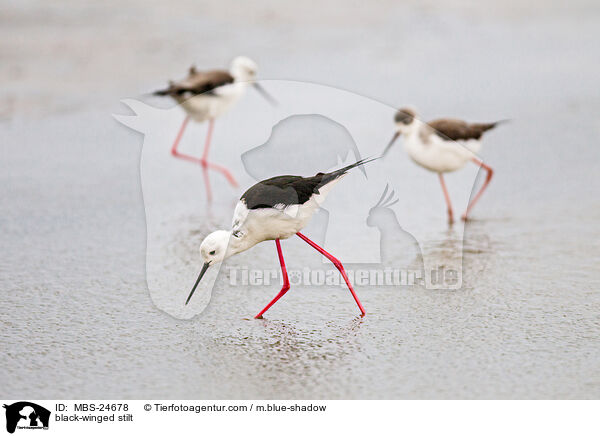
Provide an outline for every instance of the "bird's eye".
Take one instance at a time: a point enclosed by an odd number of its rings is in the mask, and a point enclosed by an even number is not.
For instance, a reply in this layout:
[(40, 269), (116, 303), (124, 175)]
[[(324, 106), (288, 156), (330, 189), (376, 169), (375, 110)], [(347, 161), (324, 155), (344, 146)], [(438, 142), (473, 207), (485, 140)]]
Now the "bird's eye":
[(213, 250), (208, 253), (211, 255), (215, 255), (216, 254), (216, 250)]
[(241, 231), (237, 230), (232, 233), (232, 235), (237, 238), (238, 238), (242, 237), (243, 233)]

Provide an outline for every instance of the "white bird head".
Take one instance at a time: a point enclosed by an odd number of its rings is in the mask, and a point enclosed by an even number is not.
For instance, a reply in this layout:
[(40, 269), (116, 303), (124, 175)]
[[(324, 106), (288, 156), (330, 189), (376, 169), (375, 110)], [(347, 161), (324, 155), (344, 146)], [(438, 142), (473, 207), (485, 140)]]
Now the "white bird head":
[(258, 68), (257, 63), (245, 56), (238, 56), (231, 61), (230, 71), (231, 75), (237, 80), (242, 81), (253, 81), (256, 76)]
[(215, 264), (222, 261), (231, 255), (228, 252), (228, 248), (232, 233), (225, 230), (218, 230), (209, 234), (203, 241), (200, 246), (200, 253), (205, 263), (211, 264)]
[(241, 231), (237, 231), (217, 230), (206, 236), (200, 246), (200, 253), (204, 261), (204, 264), (195, 284), (190, 293), (186, 302), (186, 306), (190, 300), (203, 276), (209, 267), (218, 263), (236, 254), (246, 250), (255, 244), (249, 244)]
[(395, 127), (395, 133), (382, 154), (382, 158), (386, 154), (401, 134), (409, 134), (412, 130), (416, 128), (417, 124), (417, 118), (416, 111), (410, 108), (402, 108), (397, 111), (394, 117)]
[(256, 81), (256, 76), (258, 68), (257, 63), (245, 56), (237, 56), (232, 62), (230, 68), (230, 74), (234, 77), (235, 81), (244, 84), (252, 84), (257, 91), (272, 105), (276, 105), (277, 103), (275, 99)]

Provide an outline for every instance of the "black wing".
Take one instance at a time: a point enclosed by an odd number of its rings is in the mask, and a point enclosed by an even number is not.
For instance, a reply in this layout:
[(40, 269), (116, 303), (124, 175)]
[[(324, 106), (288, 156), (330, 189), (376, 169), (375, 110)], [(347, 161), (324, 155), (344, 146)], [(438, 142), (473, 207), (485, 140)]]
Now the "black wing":
[(240, 200), (244, 201), (248, 209), (272, 208), (278, 205), (288, 206), (291, 205), (298, 205), (306, 203), (314, 194), (318, 194), (320, 188), (333, 181), (345, 174), (351, 169), (376, 159), (362, 160), (338, 170), (327, 173), (319, 173), (311, 177), (306, 177), (289, 175), (279, 176), (264, 180), (252, 186), (241, 196)]
[(434, 130), (437, 135), (444, 139), (449, 139), (455, 141), (459, 140), (480, 139), (484, 132), (495, 127), (500, 122), (486, 123), (468, 123), (464, 121), (455, 119), (440, 119), (429, 122), (428, 125)]
[(168, 88), (154, 92), (154, 95), (178, 97), (189, 97), (210, 92), (217, 88), (234, 82), (234, 79), (229, 72), (221, 70), (198, 72), (192, 66), (189, 76), (178, 82), (171, 82)]

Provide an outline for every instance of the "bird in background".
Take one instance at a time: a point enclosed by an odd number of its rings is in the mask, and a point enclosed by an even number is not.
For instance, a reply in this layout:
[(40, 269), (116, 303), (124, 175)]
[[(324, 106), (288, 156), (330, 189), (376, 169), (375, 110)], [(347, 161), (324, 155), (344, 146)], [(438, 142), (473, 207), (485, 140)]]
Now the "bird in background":
[(448, 221), (451, 225), (454, 221), (453, 209), (443, 176), (444, 173), (455, 171), (464, 167), (469, 161), (486, 170), (486, 178), (481, 188), (469, 203), (462, 216), (462, 220), (467, 220), (470, 212), (489, 184), (493, 175), (493, 169), (478, 158), (476, 154), (481, 149), (481, 139), (484, 133), (505, 120), (487, 123), (470, 123), (457, 119), (439, 119), (426, 123), (419, 120), (415, 111), (408, 108), (404, 108), (397, 111), (394, 118), (396, 131), (384, 151), (382, 157), (387, 154), (397, 139), (402, 135), (404, 136), (404, 146), (405, 150), (413, 161), (428, 170), (437, 173), (439, 178), (447, 206), (448, 216)]
[(296, 235), (331, 261), (341, 274), (361, 313), (361, 317), (365, 315), (365, 311), (354, 290), (340, 261), (300, 232), (309, 222), (335, 184), (352, 169), (375, 159), (365, 159), (331, 172), (317, 174), (311, 177), (288, 175), (277, 176), (259, 182), (251, 187), (242, 195), (235, 208), (231, 230), (218, 230), (208, 235), (201, 244), (200, 251), (204, 263), (200, 273), (185, 303), (187, 305), (208, 268), (234, 255), (247, 250), (259, 243), (268, 240), (274, 240), (276, 245), (283, 278), (283, 285), (280, 291), (271, 302), (254, 317), (259, 318), (289, 290), (290, 286), (280, 241)]
[[(232, 62), (229, 71), (223, 70), (199, 71), (193, 65), (189, 70), (187, 77), (179, 81), (170, 81), (168, 87), (154, 92), (155, 96), (168, 96), (174, 99), (186, 111), (186, 116), (178, 132), (170, 151), (174, 157), (200, 164), (202, 166), (208, 202), (212, 200), (212, 195), (208, 170), (214, 170), (223, 174), (232, 186), (238, 186), (235, 178), (227, 168), (208, 161), (208, 157), (213, 131), (215, 119), (221, 116), (234, 105), (251, 85), (272, 105), (276, 102), (256, 80), (258, 66), (254, 61), (244, 56), (238, 56)], [(178, 147), (187, 125), (190, 119), (199, 122), (208, 121), (208, 129), (204, 145), (204, 150), (200, 158), (179, 152)]]

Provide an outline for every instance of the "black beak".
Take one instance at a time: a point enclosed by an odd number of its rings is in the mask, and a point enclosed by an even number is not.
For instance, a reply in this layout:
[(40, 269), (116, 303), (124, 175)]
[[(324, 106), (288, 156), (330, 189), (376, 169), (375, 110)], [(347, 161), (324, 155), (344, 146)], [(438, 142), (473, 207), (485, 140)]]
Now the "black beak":
[(400, 136), (400, 132), (396, 132), (386, 147), (384, 151), (381, 156), (382, 157), (384, 157), (387, 153), (394, 143), (398, 138)]
[(203, 267), (186, 301), (185, 305), (187, 305), (194, 293), (200, 281), (210, 265), (211, 264), (207, 262), (205, 263), (204, 263)]
[(253, 85), (258, 92), (271, 104), (275, 107), (277, 105), (277, 101), (257, 82), (253, 82)]

